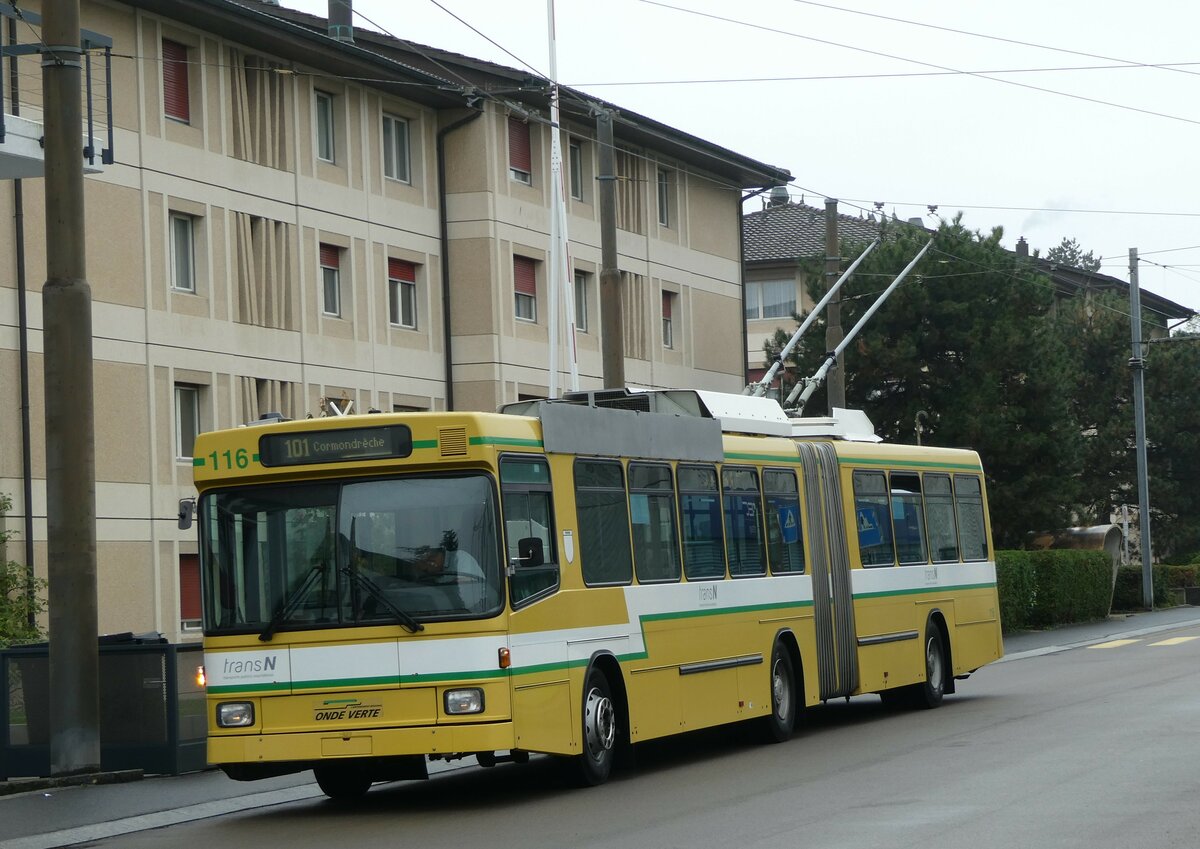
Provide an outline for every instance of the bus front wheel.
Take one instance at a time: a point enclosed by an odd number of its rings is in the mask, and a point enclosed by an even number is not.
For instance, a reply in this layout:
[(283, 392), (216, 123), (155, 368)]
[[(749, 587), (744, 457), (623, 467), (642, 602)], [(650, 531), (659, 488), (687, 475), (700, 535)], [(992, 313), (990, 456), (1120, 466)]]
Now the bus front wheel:
[(594, 786), (604, 783), (611, 773), (616, 754), (618, 731), (617, 711), (612, 699), (610, 686), (604, 673), (594, 666), (588, 671), (583, 691), (582, 710), (583, 753), (575, 758), (576, 776), (581, 786)]

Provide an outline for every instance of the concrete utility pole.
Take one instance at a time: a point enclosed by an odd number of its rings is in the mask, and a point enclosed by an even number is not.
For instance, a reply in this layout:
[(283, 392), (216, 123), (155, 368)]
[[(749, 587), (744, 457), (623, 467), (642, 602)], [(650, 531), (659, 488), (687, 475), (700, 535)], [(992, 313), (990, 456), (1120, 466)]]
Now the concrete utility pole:
[[(826, 250), (825, 283), (826, 292), (837, 280), (840, 273), (840, 248), (837, 213), (838, 199), (827, 198), (825, 202), (825, 246)], [(827, 386), (827, 394), (829, 414), (833, 416), (833, 407), (846, 407), (845, 394), (845, 364), (839, 361), (834, 364), (830, 371)], [(827, 315), (826, 351), (834, 351), (843, 340), (843, 333), (840, 317), (840, 292), (828, 304)]]
[(96, 573), (95, 472), (91, 291), (86, 279), (82, 144), (80, 19), (79, 0), (46, 0), (43, 7), (43, 70), (47, 279), (43, 288), (43, 323), (50, 633), (50, 751), (52, 775), (67, 775), (100, 770)]
[(1151, 611), (1154, 606), (1152, 570), (1152, 554), (1148, 482), (1144, 394), (1144, 376), (1145, 362), (1142, 349), (1140, 292), (1138, 278), (1138, 253), (1136, 247), (1129, 250), (1132, 353), (1129, 364), (1133, 374), (1133, 384), (1139, 503), (1140, 543), (1142, 558), (1143, 598), (1145, 607)]
[(600, 278), (603, 386), (607, 388), (620, 388), (625, 386), (624, 356), (624, 338), (621, 296), (621, 285), (616, 238), (616, 213), (613, 117), (610, 111), (596, 108), (597, 138), (599, 149), (599, 173), (597, 177), (599, 190), (602, 256)]

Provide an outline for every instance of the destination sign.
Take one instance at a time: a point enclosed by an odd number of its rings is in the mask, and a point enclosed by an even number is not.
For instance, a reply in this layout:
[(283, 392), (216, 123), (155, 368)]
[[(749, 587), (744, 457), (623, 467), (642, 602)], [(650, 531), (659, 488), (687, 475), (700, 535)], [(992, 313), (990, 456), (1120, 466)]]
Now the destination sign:
[(260, 437), (259, 446), (260, 460), (263, 466), (305, 465), (362, 460), (389, 459), (408, 457), (412, 452), (412, 437), (410, 428), (403, 425), (381, 426), (270, 434)]

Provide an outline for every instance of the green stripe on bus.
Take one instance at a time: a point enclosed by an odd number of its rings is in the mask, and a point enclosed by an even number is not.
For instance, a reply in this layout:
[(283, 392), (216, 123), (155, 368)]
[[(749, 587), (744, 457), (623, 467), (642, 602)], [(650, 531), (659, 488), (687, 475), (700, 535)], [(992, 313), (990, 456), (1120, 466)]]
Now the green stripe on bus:
[(435, 438), (434, 440), (414, 440), (412, 443), (413, 450), (434, 449), (438, 447), (438, 442)]
[(909, 589), (881, 591), (868, 593), (854, 594), (853, 598), (857, 600), (914, 595), (956, 592), (966, 590), (992, 589), (997, 587), (996, 582), (986, 582), (985, 583), (948, 586), (937, 586)]
[(469, 444), (474, 445), (498, 445), (542, 448), (543, 444), (542, 440), (534, 439), (502, 437), (478, 436), (469, 437)]
[(205, 462), (204, 458), (200, 457), (193, 457), (193, 467), (205, 467)]
[(801, 461), (798, 455), (773, 455), (753, 454), (726, 452), (724, 456), (726, 461), (732, 461), (736, 460), (747, 461), (756, 461), (770, 463), (784, 463), (799, 464)]
[(852, 457), (839, 457), (839, 465), (868, 465), (898, 467), (914, 467), (936, 469), (957, 469), (981, 473), (983, 469), (977, 464), (944, 462), (913, 460), (906, 460)]

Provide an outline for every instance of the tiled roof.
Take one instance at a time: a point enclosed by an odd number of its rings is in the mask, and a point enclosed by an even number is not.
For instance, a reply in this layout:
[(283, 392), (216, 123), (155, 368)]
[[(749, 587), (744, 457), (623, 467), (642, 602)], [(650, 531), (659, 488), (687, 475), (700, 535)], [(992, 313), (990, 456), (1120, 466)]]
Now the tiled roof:
[[(771, 206), (743, 216), (743, 228), (746, 263), (782, 261), (825, 256), (825, 211), (820, 208), (790, 202), (785, 205)], [(879, 223), (874, 219), (838, 214), (838, 234), (841, 240), (861, 241), (865, 243), (872, 241), (878, 233)]]

